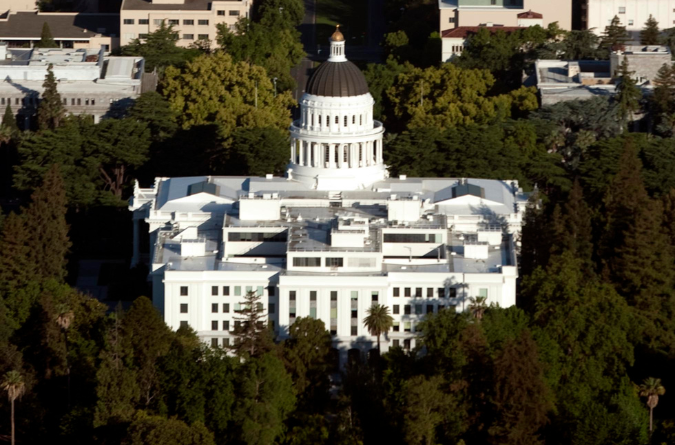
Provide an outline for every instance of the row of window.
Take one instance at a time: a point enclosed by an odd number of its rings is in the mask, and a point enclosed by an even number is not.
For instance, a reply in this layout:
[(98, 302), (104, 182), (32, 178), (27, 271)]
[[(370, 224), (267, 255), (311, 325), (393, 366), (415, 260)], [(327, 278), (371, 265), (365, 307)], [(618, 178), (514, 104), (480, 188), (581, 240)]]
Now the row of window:
[(232, 232), (228, 233), (228, 241), (235, 242), (255, 242), (259, 241), (264, 242), (287, 242), (287, 231), (277, 233), (253, 232)]
[[(152, 23), (156, 26), (161, 26), (164, 21), (171, 26), (175, 26), (180, 25), (180, 19), (154, 19)], [(198, 26), (209, 26), (209, 19), (200, 19), (196, 21)], [(182, 24), (185, 26), (191, 26), (195, 25), (195, 19), (184, 19)], [(124, 19), (123, 22), (126, 25), (135, 25), (135, 19)], [(149, 25), (149, 19), (138, 19), (138, 25)], [(239, 16), (241, 12), (237, 11), (230, 11), (230, 16)], [(224, 13), (219, 15), (225, 15), (224, 12), (226, 11), (217, 11)]]
[[(240, 312), (247, 305), (242, 303), (234, 303), (234, 312)], [(268, 313), (271, 315), (276, 313), (276, 308), (275, 303), (269, 303), (268, 308)], [(222, 313), (230, 313), (230, 303), (222, 303)], [(212, 308), (211, 313), (219, 313), (220, 303), (212, 303)], [(259, 310), (263, 309), (263, 303), (258, 303)]]
[[(347, 127), (349, 121), (348, 116), (345, 115), (343, 118), (343, 123), (344, 127)], [(325, 115), (325, 122), (328, 127), (331, 121), (330, 115)], [(322, 115), (317, 115), (318, 126), (322, 126)], [(315, 126), (315, 115), (311, 113), (311, 126)], [(356, 125), (356, 115), (352, 115), (352, 125)], [(359, 115), (359, 125), (363, 125), (363, 115)], [(335, 120), (334, 121), (337, 126), (340, 122), (339, 116), (335, 116)]]
[[(232, 291), (233, 296), (242, 296), (255, 290), (253, 286), (222, 286), (222, 296), (230, 296)], [(211, 286), (211, 296), (219, 296), (221, 288), (220, 286)], [(180, 286), (180, 296), (189, 296), (189, 286)], [(264, 292), (264, 286), (256, 286), (255, 291), (258, 296), (263, 296)], [(268, 296), (273, 297), (275, 296), (275, 286), (268, 286)]]
[[(424, 309), (424, 305), (420, 304), (414, 305), (415, 311), (415, 315), (425, 315)], [(412, 315), (412, 305), (403, 305), (405, 315)], [(395, 316), (400, 314), (400, 305), (396, 304), (392, 306), (392, 312)], [(426, 314), (434, 313), (434, 305), (428, 304), (426, 307)], [(439, 305), (438, 308), (439, 311), (445, 309), (445, 305)]]
[(385, 233), (383, 236), (383, 241), (386, 243), (442, 243), (442, 234), (431, 234), (409, 233)]
[[(424, 288), (420, 287), (415, 288), (407, 287), (403, 289), (403, 297), (412, 297), (414, 288), (414, 298), (422, 298), (423, 294)], [(443, 287), (436, 289), (436, 296), (439, 298), (446, 298), (446, 289)], [(426, 288), (426, 298), (434, 298), (434, 288), (428, 287), (430, 288)], [(397, 287), (393, 287), (393, 297), (401, 297), (401, 288)], [(449, 298), (455, 298), (457, 295), (457, 288), (449, 288)], [(484, 290), (487, 292), (487, 289)]]
[[(27, 96), (22, 98), (14, 98), (14, 105), (33, 106), (37, 107), (42, 99), (37, 96)], [(79, 105), (92, 106), (96, 105), (96, 99), (92, 98), (70, 98), (70, 105), (73, 106)], [(0, 98), (0, 105), (12, 105), (12, 98), (6, 98), (2, 97), (4, 98)], [(63, 105), (68, 106), (68, 98), (62, 98)], [(111, 104), (115, 102), (111, 97), (109, 100)]]

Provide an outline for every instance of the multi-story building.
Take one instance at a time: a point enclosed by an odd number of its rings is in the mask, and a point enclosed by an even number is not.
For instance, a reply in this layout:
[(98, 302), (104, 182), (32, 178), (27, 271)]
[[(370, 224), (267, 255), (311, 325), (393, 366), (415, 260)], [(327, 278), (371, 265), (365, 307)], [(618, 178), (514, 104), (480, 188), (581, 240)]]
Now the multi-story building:
[(203, 340), (214, 346), (229, 344), (246, 292), (259, 294), (278, 338), (284, 338), (296, 317), (312, 317), (324, 321), (344, 364), (349, 350), (368, 351), (376, 342), (362, 323), (373, 303), (388, 305), (394, 320), (393, 330), (383, 339), (383, 351), (391, 346), (414, 347), (416, 327), (426, 315), (443, 310), (467, 310), (470, 297), (487, 297), (487, 303), (507, 307), (515, 304), (519, 234), (528, 197), (515, 181), (453, 178), (390, 178), (383, 160), (383, 124), (373, 119), (373, 100), (362, 72), (346, 58), (344, 37), (337, 31), (331, 38), (330, 58), (312, 74), (300, 103), (301, 117), (291, 125), (290, 160), (286, 177), (204, 177), (158, 178), (150, 189), (136, 186), (130, 205), (134, 220), (134, 263), (140, 260), (139, 244), (142, 220), (149, 225), (151, 251), (149, 259), (154, 303), (174, 330), (185, 324), (192, 326)]
[(675, 27), (675, 0), (582, 0), (581, 9), (581, 28), (586, 29), (591, 29), (600, 36), (604, 32), (606, 26), (610, 24), (614, 17), (618, 17), (621, 23), (630, 34), (631, 41), (628, 43), (638, 43), (640, 39), (640, 32), (651, 15), (658, 21), (661, 29)]
[(142, 39), (161, 26), (163, 21), (172, 26), (178, 35), (177, 45), (185, 47), (189, 46), (199, 40), (209, 40), (214, 47), (218, 24), (225, 23), (232, 30), (239, 18), (246, 18), (250, 16), (253, 0), (123, 0), (120, 15), (121, 45), (126, 45), (136, 38)]
[(88, 48), (98, 49), (104, 47), (107, 51), (119, 47), (119, 14), (60, 13), (44, 13), (33, 11), (16, 11), (10, 10), (0, 16), (0, 43), (5, 43), (12, 48), (18, 48), (33, 47), (41, 38), (43, 26), (47, 24), (55, 41), (60, 47), (69, 49)]
[(468, 36), (474, 33), (481, 27), (488, 27), (491, 31), (502, 30), (509, 31), (515, 29), (537, 25), (545, 27), (552, 23), (556, 22), (561, 29), (570, 30), (572, 23), (572, 0), (553, 1), (549, 0), (439, 0), (440, 24), (439, 29), (442, 39), (443, 50), (442, 61), (446, 61), (462, 53)]
[(67, 112), (78, 115), (85, 114), (93, 116), (96, 122), (103, 117), (121, 112), (127, 107), (141, 94), (144, 65), (144, 59), (140, 57), (107, 57), (104, 49), (51, 49), (41, 48), (8, 50), (6, 44), (0, 44), (0, 77), (3, 81), (0, 85), (0, 108), (4, 110), (8, 104), (14, 113), (20, 117), (19, 122), (23, 128), (30, 128), (39, 103), (48, 66), (51, 64), (58, 83), (57, 87)]
[(628, 45), (621, 51), (614, 51), (610, 56), (610, 60), (586, 60), (572, 61), (550, 60), (539, 60), (535, 62), (535, 82), (540, 94), (542, 106), (570, 100), (587, 99), (597, 96), (610, 96), (616, 94), (617, 82), (617, 73), (623, 60), (627, 60), (631, 72), (637, 84), (641, 88), (643, 95), (651, 95), (655, 86), (654, 82), (661, 67), (672, 63), (672, 57), (670, 49), (666, 46), (658, 46)]

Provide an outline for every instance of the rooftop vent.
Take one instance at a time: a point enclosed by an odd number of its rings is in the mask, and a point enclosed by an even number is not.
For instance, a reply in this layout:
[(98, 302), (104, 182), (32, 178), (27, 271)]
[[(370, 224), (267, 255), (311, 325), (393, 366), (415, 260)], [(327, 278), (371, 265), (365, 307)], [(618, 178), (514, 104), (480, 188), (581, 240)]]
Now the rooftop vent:
[(217, 196), (219, 195), (219, 188), (217, 185), (210, 183), (206, 181), (203, 181), (198, 183), (190, 185), (188, 188), (188, 196), (200, 193), (208, 193)]

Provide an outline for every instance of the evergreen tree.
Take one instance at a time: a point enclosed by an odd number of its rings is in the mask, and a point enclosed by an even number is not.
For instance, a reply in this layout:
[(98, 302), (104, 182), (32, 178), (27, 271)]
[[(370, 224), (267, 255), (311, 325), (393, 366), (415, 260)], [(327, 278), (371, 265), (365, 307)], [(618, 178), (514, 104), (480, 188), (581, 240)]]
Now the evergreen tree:
[(282, 351), (287, 370), (293, 379), (295, 392), (298, 399), (298, 409), (311, 413), (320, 413), (329, 400), (329, 393), (330, 385), (329, 376), (331, 369), (331, 352), (332, 340), (322, 321), (308, 317), (299, 317), (289, 328), (289, 339), (284, 341)]
[(167, 419), (160, 416), (151, 416), (140, 410), (134, 417), (132, 422), (129, 426), (126, 437), (122, 440), (122, 445), (215, 445), (214, 435), (200, 422), (196, 422), (191, 425), (187, 424), (181, 420), (173, 418)]
[(47, 22), (44, 22), (41, 33), (41, 39), (35, 43), (35, 47), (40, 48), (58, 48), (59, 46), (55, 41), (52, 36), (50, 28)]
[(553, 224), (554, 233), (552, 254), (559, 254), (565, 251), (570, 251), (577, 258), (584, 262), (588, 267), (592, 268), (593, 242), (592, 238), (591, 211), (584, 199), (582, 186), (577, 178), (573, 187), (564, 205), (564, 215), (560, 211), (560, 207), (555, 207), (559, 212), (554, 212), (553, 219)]
[(99, 357), (101, 361), (96, 374), (97, 385), (96, 390), (97, 401), (94, 412), (94, 427), (130, 421), (134, 413), (136, 405), (140, 398), (140, 390), (137, 380), (137, 376), (132, 366), (133, 352), (130, 348), (126, 347), (123, 338), (122, 324), (120, 318), (123, 317), (119, 308), (113, 316), (112, 324), (106, 334), (106, 345)]
[(296, 401), (292, 387), (292, 379), (286, 372), (282, 362), (275, 355), (268, 353), (255, 358), (248, 359), (242, 366), (236, 381), (236, 404), (233, 416), (233, 422), (239, 442), (248, 445), (264, 445), (273, 444), (283, 431), (285, 418), (293, 411)]
[(235, 328), (232, 334), (235, 336), (234, 343), (231, 347), (232, 351), (239, 357), (257, 357), (273, 349), (274, 345), (271, 332), (266, 325), (266, 321), (267, 316), (264, 310), (263, 305), (260, 301), (262, 297), (255, 291), (249, 291), (244, 297), (245, 302), (241, 304), (241, 309), (235, 319)]
[(67, 204), (64, 186), (59, 167), (55, 164), (46, 173), (42, 183), (31, 196), (32, 202), (25, 211), (26, 227), (31, 236), (29, 243), (29, 248), (32, 261), (38, 274), (46, 279), (52, 278), (62, 282), (65, 278), (67, 273), (67, 255), (71, 246), (68, 235), (69, 227), (66, 220)]
[(674, 109), (673, 101), (675, 101), (675, 65), (664, 64), (657, 72), (657, 76), (654, 80), (655, 87), (652, 101), (656, 108), (655, 110), (657, 114), (664, 113), (673, 113)]
[(625, 26), (621, 26), (619, 17), (615, 16), (611, 21), (610, 25), (606, 26), (600, 42), (600, 46), (610, 51), (622, 50), (624, 48), (625, 44), (630, 38)]
[(17, 134), (19, 130), (17, 123), (16, 118), (13, 113), (10, 104), (8, 103), (3, 116), (2, 120), (1, 127), (7, 129), (12, 137)]
[[(32, 243), (31, 239), (33, 235), (28, 231), (24, 216), (12, 212), (5, 220), (2, 229), (0, 240), (0, 294), (4, 294), (6, 298), (7, 293), (17, 290), (23, 287), (30, 281), (34, 279), (37, 273), (35, 264), (32, 259), (31, 247)], [(27, 311), (23, 317), (16, 318), (23, 318), (27, 315)], [(13, 317), (17, 317), (16, 312)]]
[(440, 389), (444, 379), (439, 376), (428, 378), (421, 376), (416, 376), (406, 382), (406, 399), (404, 419), (404, 433), (407, 444), (432, 445), (438, 443), (436, 439), (436, 429), (445, 419), (447, 410), (457, 407), (451, 407), (450, 398)]
[(145, 60), (145, 68), (147, 72), (151, 72), (157, 69), (162, 73), (168, 66), (181, 66), (200, 53), (198, 50), (191, 50), (177, 46), (178, 32), (174, 30), (172, 25), (167, 26), (166, 22), (162, 20), (162, 23), (156, 30), (149, 33), (143, 41), (138, 38), (131, 41), (128, 45), (121, 48), (122, 55), (129, 56), (142, 56)]
[(139, 386), (142, 405), (147, 408), (154, 402), (160, 393), (158, 363), (161, 357), (167, 354), (171, 345), (172, 337), (172, 332), (165, 323), (157, 310), (149, 299), (145, 297), (140, 297), (134, 301), (130, 309), (125, 315), (122, 321), (124, 336), (125, 348), (133, 351), (133, 364)]
[(48, 67), (43, 86), (42, 99), (37, 109), (39, 130), (53, 130), (60, 126), (65, 116), (65, 111), (60, 94), (58, 93), (56, 79), (53, 72), (53, 66), (51, 63)]
[(658, 45), (660, 40), (660, 32), (656, 18), (655, 20), (651, 14), (645, 24), (645, 26), (642, 30), (640, 34), (640, 41), (641, 45)]
[(620, 82), (616, 88), (617, 92), (616, 99), (618, 106), (620, 116), (623, 123), (626, 124), (633, 120), (634, 113), (639, 110), (642, 93), (635, 80), (632, 76), (635, 73), (629, 70), (628, 59), (624, 55), (624, 59), (618, 71), (615, 75), (620, 78)]
[(494, 402), (497, 418), (489, 430), (490, 444), (540, 444), (539, 430), (548, 422), (548, 412), (553, 409), (552, 394), (544, 379), (544, 368), (539, 359), (537, 344), (533, 339), (529, 331), (525, 330), (518, 339), (508, 341), (502, 352), (495, 360), (495, 395)]
[(161, 95), (155, 91), (150, 91), (140, 95), (129, 110), (128, 117), (135, 120), (146, 123), (151, 132), (153, 141), (160, 142), (173, 136), (178, 128), (176, 113), (172, 110), (168, 101)]

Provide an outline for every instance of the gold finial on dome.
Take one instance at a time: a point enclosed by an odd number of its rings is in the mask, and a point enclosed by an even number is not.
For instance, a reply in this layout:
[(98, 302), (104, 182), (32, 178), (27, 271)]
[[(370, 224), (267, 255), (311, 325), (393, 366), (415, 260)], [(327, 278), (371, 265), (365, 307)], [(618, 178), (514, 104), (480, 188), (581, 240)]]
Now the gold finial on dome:
[(340, 27), (339, 23), (337, 26), (336, 24), (336, 29), (334, 33), (333, 33), (331, 37), (331, 41), (338, 42), (346, 41), (343, 35), (340, 31), (339, 29)]

